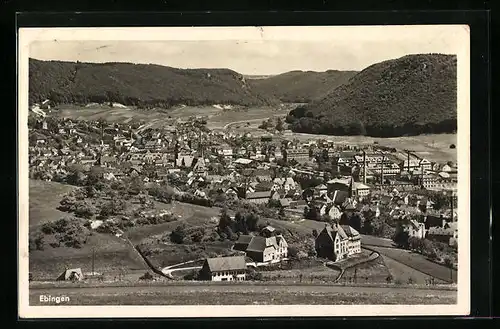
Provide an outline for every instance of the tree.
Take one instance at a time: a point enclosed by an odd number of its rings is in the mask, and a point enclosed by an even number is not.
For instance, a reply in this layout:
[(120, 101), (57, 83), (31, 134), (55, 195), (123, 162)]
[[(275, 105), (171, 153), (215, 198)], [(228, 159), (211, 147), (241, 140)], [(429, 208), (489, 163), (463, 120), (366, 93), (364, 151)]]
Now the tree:
[(284, 129), (284, 124), (282, 119), (280, 118), (278, 118), (277, 120), (276, 127), (274, 128), (280, 132), (282, 132)]
[(245, 217), (245, 215), (244, 215), (239, 212), (237, 212), (235, 216), (236, 230), (236, 232), (240, 232), (244, 234), (248, 234), (248, 229)]
[(408, 248), (409, 239), (409, 235), (407, 231), (403, 229), (402, 225), (398, 223), (393, 239), (397, 246), (401, 248)]
[(364, 234), (368, 234), (369, 235), (373, 234), (373, 227), (372, 220), (370, 219), (365, 219), (364, 223), (363, 221), (362, 231)]
[(280, 207), (278, 213), (278, 215), (280, 219), (284, 219), (286, 216), (286, 215), (285, 211), (283, 207)]
[(249, 231), (256, 231), (258, 228), (259, 216), (256, 214), (252, 212), (248, 214), (247, 215), (245, 221), (246, 221), (246, 225)]
[(298, 257), (298, 253), (299, 251), (296, 247), (290, 246), (288, 248), (288, 256), (292, 259), (297, 259)]
[(170, 235), (170, 239), (173, 243), (182, 244), (187, 236), (186, 225), (183, 223), (175, 228), (171, 233)]
[(221, 210), (218, 227), (220, 232), (225, 232), (223, 231), (227, 228), (225, 227), (231, 227), (232, 225), (232, 221), (230, 216), (229, 216), (227, 207), (225, 207), (221, 209)]

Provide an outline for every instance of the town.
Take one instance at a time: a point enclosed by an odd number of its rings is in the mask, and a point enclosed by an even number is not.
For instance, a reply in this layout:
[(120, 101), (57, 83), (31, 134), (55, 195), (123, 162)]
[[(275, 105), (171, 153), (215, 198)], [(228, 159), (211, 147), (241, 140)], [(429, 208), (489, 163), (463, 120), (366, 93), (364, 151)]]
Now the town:
[[(104, 121), (81, 121), (47, 115), (37, 106), (31, 112), (28, 120), (30, 180), (55, 182), (78, 187), (61, 200), (60, 210), (74, 215), (41, 226), (40, 231), (30, 232), (30, 251), (61, 246), (81, 248), (92, 231), (127, 238), (127, 231), (133, 227), (175, 223), (181, 220), (158, 204), (188, 204), (221, 210), (208, 226), (192, 227), (181, 222), (168, 232), (168, 244), (205, 246), (218, 245), (214, 252), (200, 253), (196, 251), (181, 264), (165, 262), (157, 243), (138, 243), (137, 249), (155, 273), (172, 279), (224, 281), (262, 280), (266, 273), (295, 270), (296, 276), (302, 280), (305, 260), (318, 260), (334, 271), (344, 271), (374, 259), (380, 252), (371, 241), (373, 237), (390, 241), (395, 248), (410, 250), (437, 264), (456, 269), (458, 239), (456, 202), (457, 163), (434, 163), (410, 150), (384, 147), (377, 144), (363, 145), (346, 145), (327, 140), (302, 141), (282, 135), (284, 121), (265, 122), (266, 134), (259, 136), (236, 130), (215, 131), (207, 128), (206, 118), (193, 116), (184, 121), (178, 120), (162, 128), (151, 128), (145, 123), (118, 124)], [(66, 269), (58, 280), (82, 279), (86, 276), (79, 269)], [(303, 222), (319, 224), (306, 228), (308, 234), (298, 235), (290, 228)], [(303, 260), (297, 271), (293, 264), (298, 258)], [(87, 276), (97, 274), (93, 268)], [(143, 278), (153, 277), (148, 271)], [(49, 100), (40, 106), (49, 106)], [(386, 282), (393, 280), (388, 274)]]

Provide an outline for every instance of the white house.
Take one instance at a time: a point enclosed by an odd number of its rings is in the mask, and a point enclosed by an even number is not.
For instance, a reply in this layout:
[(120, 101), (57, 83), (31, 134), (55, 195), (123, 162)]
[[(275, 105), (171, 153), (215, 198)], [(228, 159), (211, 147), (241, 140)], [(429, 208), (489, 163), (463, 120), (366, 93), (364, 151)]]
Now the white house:
[(414, 220), (410, 220), (410, 222), (407, 228), (409, 237), (415, 237), (413, 238), (423, 239), (425, 238), (425, 234), (426, 232), (424, 223), (420, 223)]

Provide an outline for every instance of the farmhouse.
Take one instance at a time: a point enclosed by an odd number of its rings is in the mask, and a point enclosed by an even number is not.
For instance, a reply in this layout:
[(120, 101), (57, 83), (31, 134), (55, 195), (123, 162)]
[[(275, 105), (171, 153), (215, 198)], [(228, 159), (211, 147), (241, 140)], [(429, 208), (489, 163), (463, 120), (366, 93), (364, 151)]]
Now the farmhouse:
[(245, 198), (248, 202), (259, 204), (264, 204), (268, 202), (271, 196), (271, 192), (270, 190), (268, 191), (263, 191), (246, 193)]
[(335, 262), (346, 258), (350, 256), (361, 252), (361, 238), (359, 233), (354, 229), (348, 225), (329, 224), (325, 224), (325, 228), (317, 235), (315, 242), (315, 248), (318, 256), (329, 259)]
[(288, 253), (288, 245), (283, 236), (279, 235), (266, 237), (262, 236), (256, 236), (242, 235), (236, 242), (233, 249), (245, 252), (247, 256), (258, 262), (264, 262), (279, 261), (287, 257)]
[(231, 257), (224, 257), (210, 258), (206, 259), (199, 273), (200, 280), (219, 281), (244, 281), (246, 277), (246, 264), (244, 256), (235, 256)]

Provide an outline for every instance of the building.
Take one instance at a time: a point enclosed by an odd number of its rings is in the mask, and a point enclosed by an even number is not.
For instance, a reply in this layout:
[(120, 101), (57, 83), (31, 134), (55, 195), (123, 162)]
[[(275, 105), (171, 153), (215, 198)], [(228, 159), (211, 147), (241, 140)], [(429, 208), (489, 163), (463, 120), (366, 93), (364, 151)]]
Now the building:
[(199, 277), (201, 280), (218, 281), (244, 281), (246, 278), (246, 262), (244, 256), (234, 256), (230, 257), (224, 257), (210, 258), (206, 259), (199, 273)]
[(287, 161), (294, 160), (298, 162), (305, 162), (309, 161), (310, 157), (309, 156), (309, 150), (307, 149), (288, 149), (290, 150), (286, 150), (286, 153)]
[(288, 245), (283, 236), (279, 235), (271, 236), (267, 237), (263, 236), (259, 236), (241, 235), (234, 245), (233, 249), (245, 252), (247, 256), (258, 262), (267, 262), (280, 261), (288, 256)]
[(407, 230), (409, 237), (412, 237), (420, 239), (424, 239), (426, 234), (425, 224), (423, 223), (418, 222), (414, 220), (410, 220), (410, 221), (407, 227)]
[(329, 224), (325, 224), (325, 228), (317, 235), (315, 242), (315, 248), (318, 256), (329, 259), (335, 262), (361, 252), (361, 238), (358, 232), (348, 225)]
[(371, 188), (368, 186), (362, 183), (358, 182), (354, 182), (354, 189), (357, 196), (361, 197), (369, 195), (370, 193)]
[(81, 270), (81, 268), (76, 268), (72, 269), (67, 269), (56, 279), (59, 281), (68, 281), (66, 280), (73, 281), (79, 281), (83, 279), (83, 274)]
[(261, 204), (266, 204), (269, 200), (271, 196), (271, 190), (267, 191), (249, 192), (245, 193), (245, 200), (252, 203)]

